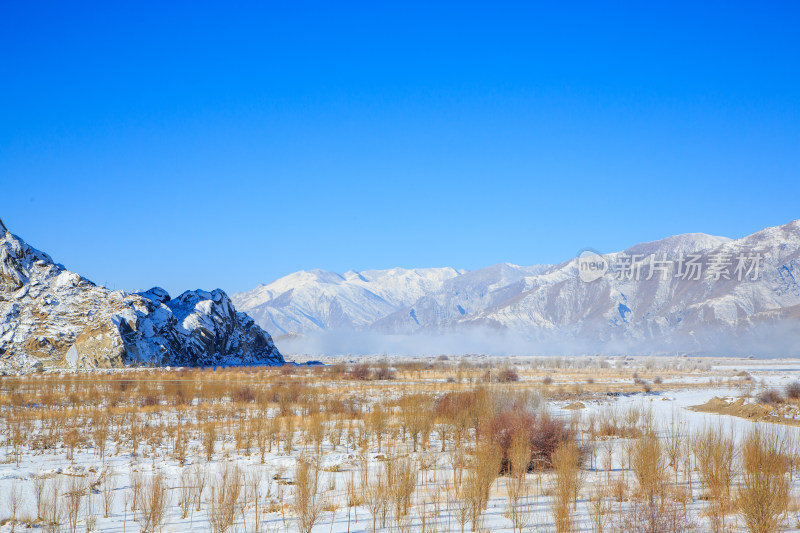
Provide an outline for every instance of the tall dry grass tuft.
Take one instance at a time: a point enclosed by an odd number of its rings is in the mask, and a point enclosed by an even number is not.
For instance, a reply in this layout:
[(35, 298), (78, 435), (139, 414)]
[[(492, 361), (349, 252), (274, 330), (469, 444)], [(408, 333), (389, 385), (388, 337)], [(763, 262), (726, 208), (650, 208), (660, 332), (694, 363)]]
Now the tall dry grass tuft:
[(786, 440), (775, 430), (766, 430), (756, 427), (745, 438), (742, 444), (742, 461), (744, 469), (741, 485), (738, 494), (739, 508), (748, 531), (755, 533), (772, 533), (782, 529), (782, 517), (786, 513), (789, 496), (789, 472), (790, 462)]
[(69, 529), (71, 533), (75, 533), (77, 530), (78, 517), (87, 488), (84, 479), (77, 477), (71, 477), (67, 492), (65, 493), (66, 505), (66, 510)]
[(44, 495), (42, 505), (42, 522), (43, 530), (48, 533), (60, 531), (63, 518), (63, 509), (60, 504), (61, 500), (61, 486), (59, 478), (52, 478), (44, 491)]
[(112, 513), (115, 494), (115, 482), (113, 474), (108, 473), (104, 478), (102, 486), (102, 497), (104, 508), (104, 518), (109, 518), (110, 514)]
[(134, 512), (139, 508), (143, 483), (143, 477), (141, 473), (136, 471), (131, 471), (129, 476), (131, 491), (131, 511)]
[(610, 524), (611, 514), (611, 505), (604, 490), (596, 486), (590, 494), (588, 500), (588, 507), (592, 533), (604, 533)]
[(144, 533), (153, 533), (161, 527), (165, 517), (165, 513), (169, 503), (167, 483), (163, 474), (159, 473), (149, 478), (143, 485), (140, 496), (139, 509), (135, 515), (135, 519)]
[(620, 512), (613, 523), (615, 531), (627, 533), (689, 533), (697, 530), (697, 527), (689, 515), (683, 512), (675, 502), (669, 502), (662, 505), (633, 505)]
[(663, 502), (667, 473), (667, 468), (662, 443), (652, 429), (647, 431), (633, 443), (631, 451), (631, 467), (637, 479), (641, 495), (645, 498), (650, 506), (656, 505), (656, 498)]
[(388, 491), (385, 486), (383, 476), (369, 476), (365, 467), (362, 471), (361, 492), (361, 498), (369, 511), (372, 519), (372, 532), (377, 531), (377, 521), (381, 509), (385, 504), (386, 496)]
[(705, 484), (711, 504), (709, 514), (711, 525), (714, 531), (725, 531), (725, 517), (732, 509), (731, 488), (734, 472), (734, 463), (735, 449), (733, 437), (725, 433), (719, 426), (717, 429), (707, 428), (694, 435), (691, 445), (702, 478)]
[(188, 516), (192, 509), (196, 499), (196, 488), (193, 482), (192, 472), (188, 468), (184, 468), (181, 473), (180, 478), (180, 483), (178, 489), (178, 505), (181, 510), (181, 519), (184, 519)]
[(531, 515), (529, 506), (524, 504), (529, 499), (530, 493), (530, 485), (524, 475), (518, 478), (514, 477), (506, 479), (506, 493), (508, 501), (508, 508), (506, 512), (506, 516), (511, 523), (513, 531), (517, 531), (521, 533), (523, 529), (530, 525)]
[(193, 465), (191, 476), (195, 499), (195, 508), (198, 513), (201, 509), (202, 495), (208, 480), (208, 476), (203, 468), (200, 464)]
[(581, 453), (575, 442), (567, 441), (559, 446), (553, 454), (552, 463), (555, 473), (555, 483), (552, 504), (556, 533), (567, 533), (574, 530), (573, 508), (581, 483)]
[(211, 492), (209, 496), (209, 523), (213, 533), (225, 533), (233, 527), (236, 517), (239, 500), (242, 495), (243, 487), (243, 475), (240, 468), (226, 463), (210, 485)]
[(416, 486), (417, 475), (416, 462), (407, 457), (387, 461), (383, 463), (384, 468), (385, 484), (388, 490), (388, 495), (391, 500), (395, 519), (399, 521), (400, 518), (407, 516), (410, 508), (412, 499)]
[(685, 444), (687, 437), (687, 433), (685, 427), (685, 423), (673, 412), (667, 434), (665, 440), (665, 452), (669, 461), (669, 465), (672, 469), (674, 473), (674, 480), (676, 487), (678, 484), (678, 473)]
[(36, 515), (37, 519), (43, 520), (45, 516), (44, 508), (46, 499), (47, 480), (41, 473), (37, 473), (37, 475), (33, 476), (33, 482), (34, 496), (36, 508)]
[(22, 492), (16, 482), (13, 482), (7, 495), (7, 502), (8, 508), (11, 514), (10, 520), (12, 533), (15, 531), (17, 518), (19, 513), (19, 509), (22, 503)]
[(472, 486), (469, 492), (471, 511), (471, 522), (473, 530), (477, 530), (480, 526), (483, 512), (486, 510), (492, 486), (499, 474), (503, 459), (501, 448), (489, 441), (481, 441), (475, 450), (472, 465)]
[(217, 434), (216, 431), (216, 425), (214, 421), (207, 420), (202, 426), (201, 440), (205, 453), (207, 462), (211, 460), (215, 450)]
[(296, 517), (298, 530), (302, 533), (309, 533), (313, 527), (319, 520), (325, 506), (323, 499), (319, 493), (319, 470), (317, 466), (309, 461), (300, 459), (295, 467), (292, 509)]

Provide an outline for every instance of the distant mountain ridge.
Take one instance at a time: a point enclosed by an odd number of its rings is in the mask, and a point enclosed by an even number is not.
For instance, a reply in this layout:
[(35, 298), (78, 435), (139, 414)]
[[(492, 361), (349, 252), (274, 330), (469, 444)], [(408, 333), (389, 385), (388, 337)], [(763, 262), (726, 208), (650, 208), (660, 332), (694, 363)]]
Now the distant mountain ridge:
[(236, 311), (229, 297), (220, 289), (209, 291), (187, 291), (173, 300), (165, 290), (156, 287), (142, 293), (128, 293), (100, 287), (52, 260), (50, 256), (34, 248), (10, 233), (0, 220), (0, 367), (23, 368), (41, 365), (84, 368), (114, 368), (132, 364), (196, 366), (251, 364), (283, 364), (284, 360), (269, 335), (245, 313)]
[(231, 297), (239, 308), (247, 308), (249, 313), (260, 325), (278, 333), (307, 333), (335, 329), (348, 329), (368, 327), (377, 320), (438, 289), (446, 280), (459, 276), (462, 272), (451, 268), (404, 269), (397, 268), (389, 270), (350, 271), (340, 274), (320, 270), (300, 271), (248, 292), (235, 294)]
[[(341, 275), (320, 271), (293, 274), (252, 291), (232, 295), (235, 304), (253, 315), (257, 322), (282, 333), (293, 333), (293, 346), (303, 349), (301, 338), (322, 332), (361, 333), (376, 335), (446, 336), (487, 335), (515, 336), (517, 346), (536, 351), (615, 352), (625, 350), (652, 352), (732, 353), (797, 352), (800, 310), (800, 220), (735, 240), (698, 233), (678, 235), (633, 246), (624, 251), (601, 256), (609, 265), (630, 259), (631, 268), (646, 272), (654, 264), (670, 264), (671, 274), (629, 279), (610, 271), (591, 283), (581, 279), (577, 257), (559, 264), (524, 267), (504, 263), (469, 272), (450, 268), (416, 270), (370, 271), (366, 277), (354, 272)], [(676, 266), (690, 256), (706, 267), (722, 258), (730, 261), (727, 277), (732, 277), (738, 255), (759, 256), (759, 279), (714, 279), (704, 274), (698, 281), (673, 275)], [(427, 282), (405, 286), (396, 279), (415, 279), (416, 275)]]

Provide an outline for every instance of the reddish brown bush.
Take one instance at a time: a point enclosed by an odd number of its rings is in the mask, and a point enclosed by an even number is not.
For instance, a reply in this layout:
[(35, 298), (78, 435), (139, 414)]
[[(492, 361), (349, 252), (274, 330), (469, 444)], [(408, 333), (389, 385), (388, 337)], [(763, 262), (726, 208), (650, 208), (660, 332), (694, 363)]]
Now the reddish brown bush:
[(387, 364), (382, 364), (378, 366), (375, 372), (375, 379), (380, 380), (390, 380), (394, 379), (395, 375), (394, 370)]
[(450, 392), (436, 399), (434, 406), (434, 416), (451, 421), (456, 420), (459, 416), (472, 411), (478, 402), (486, 400), (482, 390), (474, 391)]
[(782, 403), (783, 399), (782, 395), (776, 390), (772, 389), (768, 389), (761, 392), (757, 397), (758, 401), (762, 403), (772, 405), (776, 405)]
[(532, 458), (528, 470), (536, 468), (550, 468), (553, 454), (560, 444), (567, 442), (573, 438), (572, 434), (563, 422), (556, 420), (545, 414), (540, 416), (520, 409), (512, 409), (495, 415), (481, 425), (481, 433), (498, 446), (502, 453), (501, 473), (505, 473), (509, 467), (509, 452), (515, 434), (521, 432), (529, 444)]
[(800, 398), (800, 381), (794, 381), (788, 384), (785, 389), (786, 398), (795, 400)]
[(141, 407), (150, 407), (160, 405), (160, 397), (155, 394), (147, 394), (141, 398)]
[(350, 378), (357, 380), (366, 380), (370, 379), (371, 371), (368, 365), (363, 363), (361, 363), (353, 366), (350, 371)]
[(231, 398), (233, 402), (242, 403), (251, 403), (255, 401), (256, 397), (255, 393), (251, 387), (245, 385), (235, 388), (231, 393)]
[(515, 382), (519, 381), (519, 376), (516, 370), (511, 368), (507, 368), (502, 370), (497, 378), (501, 382)]

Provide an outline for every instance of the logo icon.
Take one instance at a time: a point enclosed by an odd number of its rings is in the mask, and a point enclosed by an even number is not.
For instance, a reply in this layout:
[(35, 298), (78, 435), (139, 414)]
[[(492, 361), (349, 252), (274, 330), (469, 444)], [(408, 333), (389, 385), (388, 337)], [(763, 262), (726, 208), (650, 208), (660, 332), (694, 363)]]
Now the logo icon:
[(588, 283), (596, 280), (602, 277), (608, 270), (609, 266), (605, 258), (595, 251), (586, 249), (582, 251), (578, 257), (578, 271), (581, 281)]

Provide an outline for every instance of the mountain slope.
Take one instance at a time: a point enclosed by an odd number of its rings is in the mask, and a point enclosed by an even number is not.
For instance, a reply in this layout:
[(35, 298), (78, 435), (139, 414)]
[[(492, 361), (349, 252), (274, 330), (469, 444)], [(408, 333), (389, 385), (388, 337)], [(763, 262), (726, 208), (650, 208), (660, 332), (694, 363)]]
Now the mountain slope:
[(532, 267), (523, 267), (506, 263), (499, 264), (466, 273), (445, 281), (440, 289), (423, 296), (411, 304), (371, 324), (373, 330), (393, 333), (413, 331), (422, 328), (460, 319), (501, 303), (525, 290), (526, 286), (525, 280), (548, 269), (550, 265), (539, 265)]
[(430, 293), (439, 289), (445, 281), (459, 276), (460, 272), (451, 268), (404, 269), (396, 268), (388, 270), (351, 271), (341, 274), (319, 270), (300, 271), (245, 293), (236, 293), (232, 297), (238, 308), (245, 309), (261, 325), (273, 331), (284, 333), (306, 333), (336, 329), (351, 329), (367, 327), (376, 321)]
[(77, 367), (118, 367), (128, 364), (188, 365), (249, 364), (283, 364), (283, 358), (269, 335), (244, 313), (236, 311), (231, 301), (223, 291), (188, 291), (172, 300), (164, 289), (155, 288), (141, 294), (129, 294), (100, 287), (57, 264), (46, 254), (34, 248), (10, 233), (0, 220), (0, 362), (6, 366), (27, 366), (40, 363)]
[[(608, 270), (590, 283), (581, 279), (578, 258), (553, 266), (520, 267), (503, 263), (471, 272), (452, 272), (449, 277), (419, 288), (423, 293), (413, 299), (410, 292), (389, 302), (382, 291), (385, 278), (376, 277), (358, 286), (369, 292), (354, 291), (349, 279), (360, 274), (298, 273), (256, 290), (271, 291), (271, 299), (258, 304), (269, 319), (280, 316), (281, 331), (302, 334), (291, 341), (295, 349), (303, 350), (302, 336), (316, 331), (351, 332), (336, 338), (335, 350), (359, 352), (362, 337), (372, 350), (381, 343), (377, 336), (416, 335), (418, 339), (451, 336), (455, 339), (495, 339), (498, 352), (509, 352), (498, 347), (512, 337), (514, 350), (541, 353), (641, 351), (645, 352), (686, 351), (696, 353), (797, 353), (800, 348), (792, 339), (800, 338), (800, 220), (734, 240), (697, 233), (672, 236), (661, 240), (638, 244), (623, 251), (601, 256)], [(756, 279), (737, 280), (736, 270), (740, 253), (744, 259), (758, 257), (759, 274)], [(691, 260), (702, 266), (699, 280), (681, 275)], [(714, 262), (727, 261), (727, 275), (709, 275)], [(307, 345), (324, 352), (326, 343), (314, 342)], [(236, 300), (247, 310), (252, 300)], [(316, 327), (299, 327), (295, 324), (322, 324)], [(265, 315), (255, 315), (263, 325)], [(448, 343), (436, 342), (438, 350)], [(352, 337), (352, 346), (342, 342)], [(348, 285), (346, 292), (337, 287)]]
[[(643, 271), (640, 279), (617, 279), (613, 272), (608, 272), (600, 279), (587, 283), (579, 278), (577, 260), (569, 261), (533, 280), (533, 287), (518, 297), (468, 319), (492, 322), (504, 327), (529, 326), (548, 328), (563, 326), (606, 326), (609, 333), (621, 331), (634, 336), (677, 328), (688, 328), (716, 323), (733, 328), (737, 327), (739, 318), (800, 303), (800, 288), (797, 283), (797, 259), (800, 252), (800, 220), (783, 226), (767, 229), (742, 239), (699, 239), (686, 246), (686, 239), (670, 239), (633, 247), (621, 253), (604, 256), (613, 265), (624, 255), (640, 254), (637, 263)], [(708, 265), (714, 257), (728, 257), (731, 262), (728, 276), (732, 276), (738, 254), (761, 255), (761, 271), (757, 280), (714, 279), (704, 275), (699, 280), (685, 279), (672, 275), (663, 280), (658, 274), (646, 280), (650, 261), (665, 254), (667, 259), (674, 259), (690, 253), (697, 253), (701, 265)]]
[[(571, 260), (532, 280), (533, 287), (515, 298), (459, 321), (458, 328), (486, 326), (508, 330), (530, 332), (533, 338), (563, 336), (594, 341), (597, 347), (615, 342), (640, 347), (656, 346), (663, 350), (670, 346), (683, 350), (700, 351), (758, 351), (760, 346), (749, 343), (754, 337), (755, 329), (767, 325), (794, 328), (798, 325), (791, 310), (800, 303), (800, 220), (785, 225), (766, 229), (741, 239), (715, 241), (703, 238), (685, 246), (685, 239), (671, 239), (634, 247), (624, 252), (604, 256), (609, 264), (618, 263), (621, 256), (641, 255), (635, 263), (643, 269), (640, 279), (618, 279), (617, 273), (610, 271), (597, 280), (587, 283), (579, 278), (577, 260)], [(696, 253), (700, 264), (708, 268), (697, 280), (671, 275), (661, 280), (660, 272), (649, 280), (645, 274), (654, 258), (676, 259), (682, 254)], [(757, 279), (738, 279), (735, 270), (741, 253), (744, 258), (760, 256), (760, 271)], [(723, 258), (731, 263), (727, 267), (729, 280), (722, 275), (717, 280), (707, 266)]]

